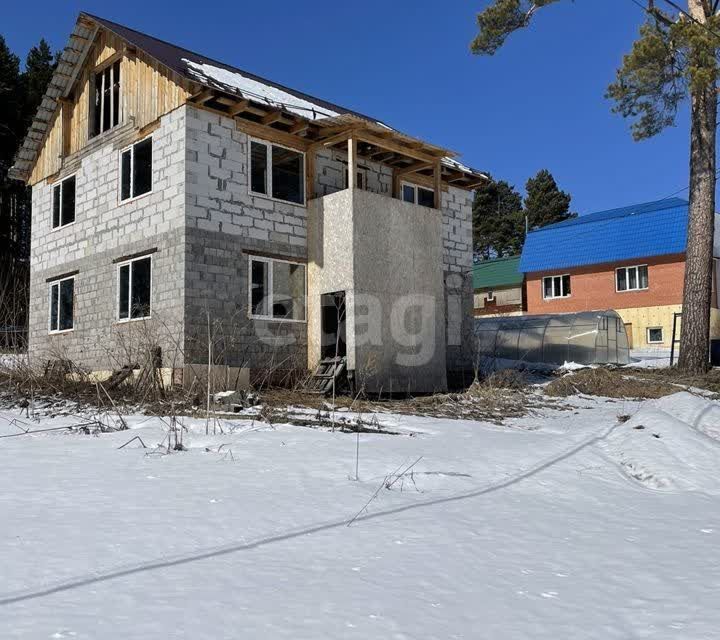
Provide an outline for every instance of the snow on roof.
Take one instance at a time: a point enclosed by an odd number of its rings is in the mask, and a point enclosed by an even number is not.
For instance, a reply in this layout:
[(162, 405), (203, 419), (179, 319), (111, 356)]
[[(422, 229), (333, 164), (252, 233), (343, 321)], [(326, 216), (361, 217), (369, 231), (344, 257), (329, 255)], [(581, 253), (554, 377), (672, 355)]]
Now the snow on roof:
[(297, 115), (314, 120), (338, 116), (340, 113), (328, 109), (278, 88), (246, 76), (239, 72), (221, 68), (207, 63), (197, 63), (185, 58), (181, 59), (186, 65), (190, 74), (203, 84), (216, 83), (218, 88), (240, 94), (246, 99), (275, 107), (281, 107)]

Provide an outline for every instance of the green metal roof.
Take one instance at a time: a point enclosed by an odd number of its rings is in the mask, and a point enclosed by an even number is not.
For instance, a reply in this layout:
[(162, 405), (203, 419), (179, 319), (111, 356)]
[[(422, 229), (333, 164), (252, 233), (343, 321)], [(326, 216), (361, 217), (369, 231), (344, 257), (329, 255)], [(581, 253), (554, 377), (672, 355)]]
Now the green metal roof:
[(481, 261), (473, 266), (473, 285), (474, 289), (495, 288), (517, 286), (521, 285), (523, 281), (523, 273), (519, 271), (520, 256)]

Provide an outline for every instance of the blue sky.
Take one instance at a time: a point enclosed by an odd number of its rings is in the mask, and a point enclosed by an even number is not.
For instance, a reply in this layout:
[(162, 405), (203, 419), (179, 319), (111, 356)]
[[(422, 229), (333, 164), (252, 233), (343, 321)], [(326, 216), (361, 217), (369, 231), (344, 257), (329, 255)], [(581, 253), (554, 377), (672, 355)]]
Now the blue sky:
[(463, 161), (523, 188), (528, 177), (548, 167), (562, 188), (573, 194), (573, 209), (581, 213), (662, 198), (688, 185), (688, 111), (682, 112), (676, 127), (647, 142), (632, 142), (627, 121), (612, 112), (603, 92), (636, 34), (644, 14), (629, 0), (567, 0), (541, 10), (531, 28), (513, 36), (495, 57), (471, 56), (468, 46), (475, 32), (475, 15), (488, 1), (469, 2), (457, 0), (365, 0), (359, 2), (276, 0), (261, 2), (206, 2), (187, 4), (126, 0), (122, 2), (36, 0), (10, 3), (0, 28), (10, 47), (22, 57), (42, 36), (56, 49), (64, 46), (78, 12), (84, 10), (124, 24), (350, 108), (372, 115), (399, 129), (461, 153)]

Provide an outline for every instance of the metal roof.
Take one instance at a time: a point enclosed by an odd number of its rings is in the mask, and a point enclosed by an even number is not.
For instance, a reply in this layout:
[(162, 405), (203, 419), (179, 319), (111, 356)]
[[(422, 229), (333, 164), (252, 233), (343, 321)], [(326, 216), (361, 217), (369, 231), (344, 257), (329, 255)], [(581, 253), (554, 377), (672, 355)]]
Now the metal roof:
[(685, 253), (687, 236), (688, 202), (677, 197), (584, 215), (574, 219), (547, 226), (529, 233), (523, 249), (520, 268), (524, 273), (569, 268), (665, 255)]
[(522, 272), (519, 270), (520, 256), (508, 257), (482, 261), (473, 265), (473, 289), (484, 289), (517, 286), (521, 285), (524, 277)]

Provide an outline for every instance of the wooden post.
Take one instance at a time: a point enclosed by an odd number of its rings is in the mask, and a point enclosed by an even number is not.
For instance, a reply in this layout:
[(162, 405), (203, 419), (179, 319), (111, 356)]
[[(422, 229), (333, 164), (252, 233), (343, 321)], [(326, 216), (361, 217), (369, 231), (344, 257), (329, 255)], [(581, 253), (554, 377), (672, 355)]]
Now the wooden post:
[(316, 158), (315, 149), (310, 149), (305, 155), (305, 169), (306, 177), (305, 175), (306, 187), (306, 201), (308, 201), (315, 198), (314, 185)]
[(70, 154), (71, 148), (71, 128), (72, 104), (71, 100), (64, 98), (59, 98), (58, 101), (61, 107), (61, 156), (64, 158)]
[(348, 138), (348, 189), (353, 189), (356, 187), (357, 165), (357, 139), (352, 136)]
[(442, 196), (441, 173), (441, 160), (438, 159), (434, 166), (433, 173), (434, 199), (434, 205), (436, 209), (441, 209)]

